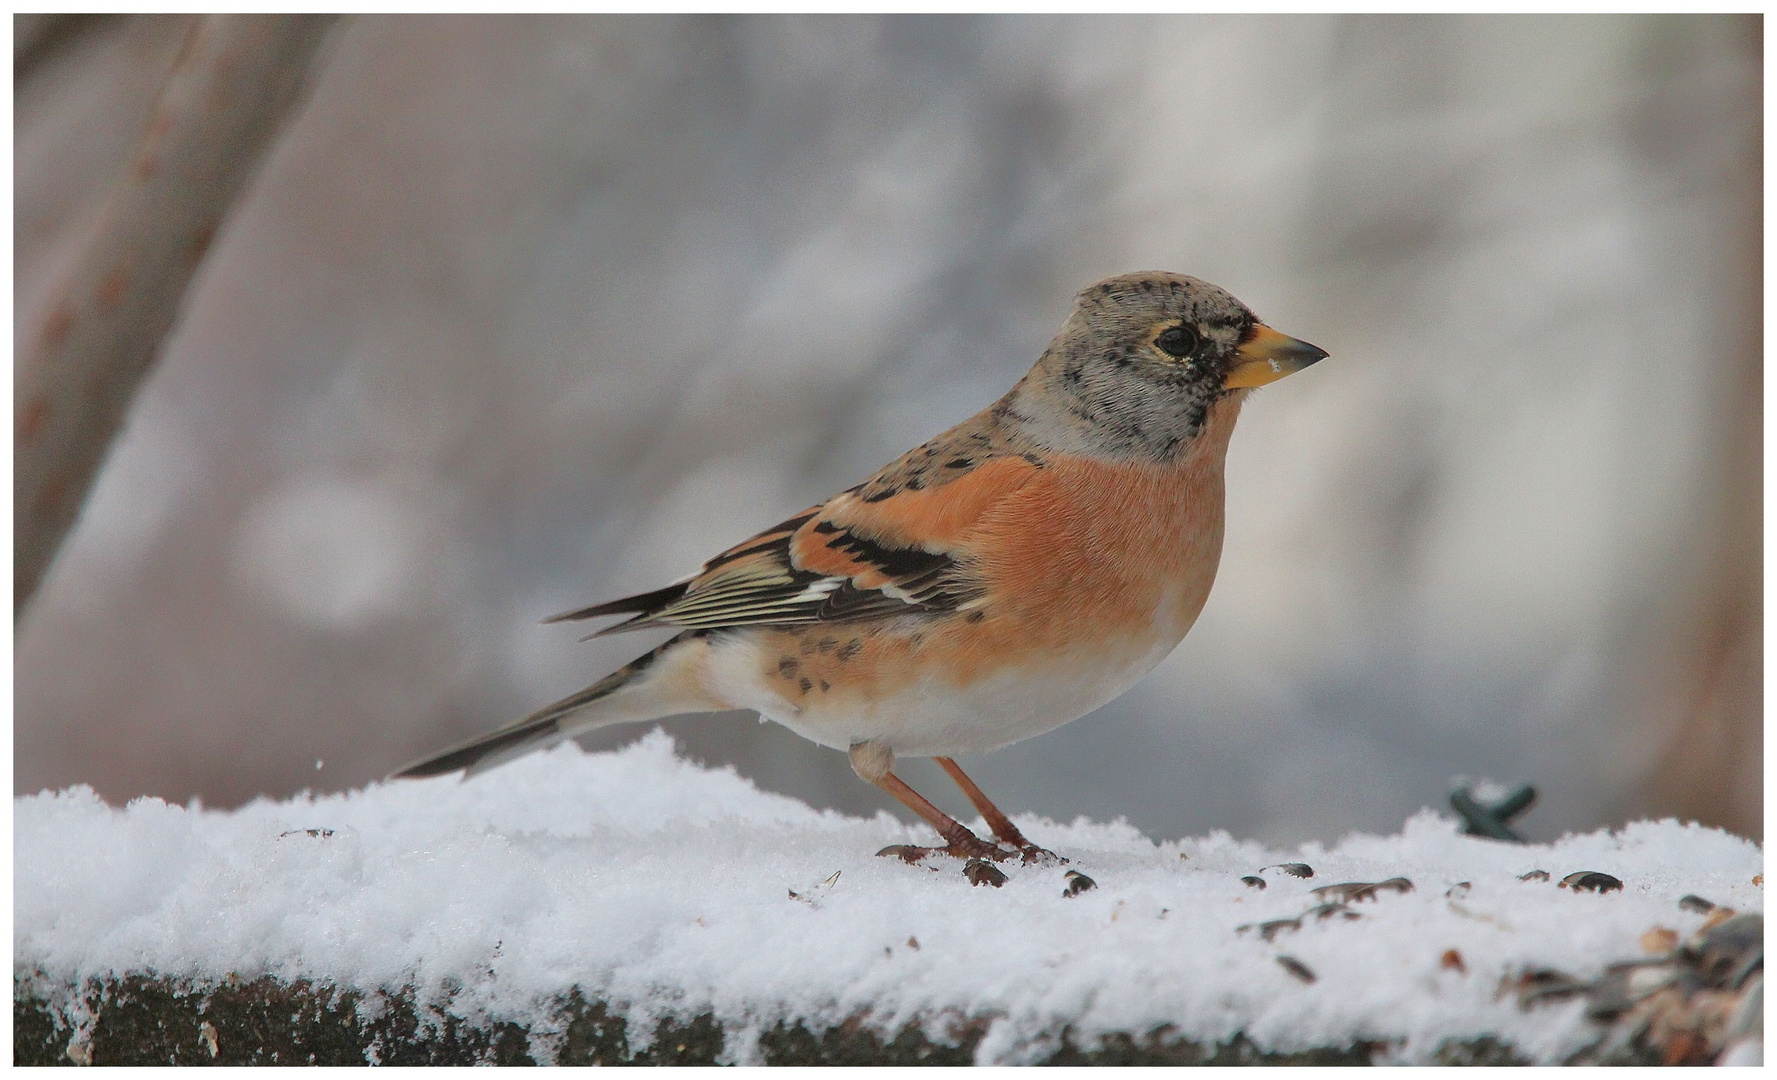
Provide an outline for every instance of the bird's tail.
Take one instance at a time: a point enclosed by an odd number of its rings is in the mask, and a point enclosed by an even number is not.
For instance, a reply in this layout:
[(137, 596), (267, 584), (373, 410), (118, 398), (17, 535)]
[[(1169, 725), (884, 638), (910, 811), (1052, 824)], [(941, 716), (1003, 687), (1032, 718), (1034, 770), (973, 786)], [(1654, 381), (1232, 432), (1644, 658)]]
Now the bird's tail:
[(690, 711), (699, 711), (702, 705), (672, 700), (673, 695), (647, 691), (661, 689), (653, 684), (680, 680), (662, 679), (657, 662), (693, 635), (683, 634), (636, 659), (590, 687), (491, 732), (446, 749), (392, 773), (390, 778), (425, 778), (465, 769), (470, 777), (535, 750), (547, 749), (573, 734), (621, 723), (648, 720)]

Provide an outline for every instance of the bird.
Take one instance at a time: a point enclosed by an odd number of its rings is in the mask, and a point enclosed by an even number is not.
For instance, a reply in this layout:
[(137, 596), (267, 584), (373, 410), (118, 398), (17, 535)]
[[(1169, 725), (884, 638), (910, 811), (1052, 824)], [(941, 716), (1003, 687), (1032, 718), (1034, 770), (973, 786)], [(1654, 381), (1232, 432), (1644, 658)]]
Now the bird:
[[(821, 745), (845, 751), (856, 775), (890, 794), (938, 832), (942, 846), (895, 845), (878, 853), (916, 861), (939, 854), (963, 858), (971, 882), (1000, 884), (999, 861), (1064, 862), (1029, 840), (957, 765), (956, 756), (991, 751), (1078, 719), (1126, 691), (1177, 647), (1202, 610), (1216, 575), (1224, 536), (1224, 460), (1241, 406), (1253, 390), (1320, 361), (1326, 351), (1270, 328), (1228, 291), (1197, 278), (1161, 270), (1113, 276), (1079, 291), (1065, 324), (1028, 372), (1002, 398), (851, 487), (715, 555), (695, 573), (662, 588), (553, 615), (545, 623), (625, 617), (589, 636), (668, 628), (675, 636), (576, 694), (397, 771), (395, 778), (477, 773), (588, 730), (691, 713), (749, 709)], [(983, 838), (916, 792), (894, 772), (899, 757), (933, 757), (981, 815), (993, 837)]]

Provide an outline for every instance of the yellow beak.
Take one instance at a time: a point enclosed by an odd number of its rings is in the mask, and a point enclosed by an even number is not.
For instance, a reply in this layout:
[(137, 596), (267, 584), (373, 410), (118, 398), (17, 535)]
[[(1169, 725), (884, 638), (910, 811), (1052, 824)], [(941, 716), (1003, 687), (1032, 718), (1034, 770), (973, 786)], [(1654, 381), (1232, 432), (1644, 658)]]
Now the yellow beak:
[(1256, 324), (1254, 335), (1235, 351), (1236, 362), (1225, 379), (1224, 389), (1257, 387), (1268, 384), (1315, 363), (1328, 355), (1324, 350), (1278, 332), (1263, 324)]

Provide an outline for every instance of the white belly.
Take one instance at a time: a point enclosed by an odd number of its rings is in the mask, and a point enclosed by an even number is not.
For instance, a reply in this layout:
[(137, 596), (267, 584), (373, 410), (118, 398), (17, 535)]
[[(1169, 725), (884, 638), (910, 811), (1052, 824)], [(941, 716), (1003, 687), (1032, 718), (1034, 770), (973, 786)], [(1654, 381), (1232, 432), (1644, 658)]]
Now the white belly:
[(816, 743), (842, 750), (862, 741), (881, 741), (901, 756), (949, 756), (990, 751), (1059, 727), (1118, 697), (1171, 652), (1179, 638), (1166, 634), (1142, 652), (1057, 659), (1035, 668), (1015, 669), (959, 688), (938, 678), (928, 678), (887, 699), (865, 703), (822, 698), (799, 705), (783, 697), (760, 673), (765, 667), (756, 640), (745, 634), (731, 637), (712, 648), (708, 669), (711, 686), (736, 707), (752, 709)]

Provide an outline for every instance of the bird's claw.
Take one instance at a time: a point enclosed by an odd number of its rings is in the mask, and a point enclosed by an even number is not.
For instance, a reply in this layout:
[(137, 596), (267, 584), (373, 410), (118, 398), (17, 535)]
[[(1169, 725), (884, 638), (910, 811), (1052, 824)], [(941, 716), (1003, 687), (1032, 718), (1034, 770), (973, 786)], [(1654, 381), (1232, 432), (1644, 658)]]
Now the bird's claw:
[[(971, 861), (992, 862), (1003, 862), (1017, 857), (1020, 852), (1005, 849), (977, 838), (972, 838), (940, 847), (927, 847), (915, 845), (890, 845), (879, 850), (876, 854), (880, 857), (897, 857), (910, 864), (917, 863), (933, 855), (942, 855)], [(1033, 857), (1027, 855), (1024, 861), (1031, 862)]]
[(971, 837), (959, 843), (953, 843), (943, 849), (946, 853), (956, 857), (979, 861), (999, 862), (1011, 859), (1016, 854), (975, 837)]

